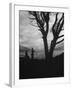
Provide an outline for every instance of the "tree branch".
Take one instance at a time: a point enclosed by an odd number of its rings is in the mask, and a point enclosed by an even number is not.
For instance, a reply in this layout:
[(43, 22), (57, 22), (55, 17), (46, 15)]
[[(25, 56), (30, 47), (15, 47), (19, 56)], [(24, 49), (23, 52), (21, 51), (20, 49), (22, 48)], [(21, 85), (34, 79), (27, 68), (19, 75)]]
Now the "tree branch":
[[(49, 28), (49, 13), (51, 12), (42, 12), (30, 11), (32, 12), (28, 12), (36, 18), (31, 18), (33, 21), (35, 19), (39, 28), (41, 29), (39, 29), (42, 33), (42, 34), (47, 36)], [(46, 22), (46, 30), (44, 29), (44, 25)]]
[(61, 22), (64, 18), (64, 14), (63, 12), (62, 16), (59, 21), (57, 25), (56, 31), (57, 33), (60, 29), (59, 28), (61, 24), (60, 25)]
[(57, 23), (58, 18), (57, 20), (58, 14), (59, 13), (56, 13), (56, 17), (54, 18), (56, 18), (54, 23), (52, 27), (52, 30), (54, 37), (56, 33), (55, 31), (55, 27)]
[(57, 12), (56, 14), (56, 18), (52, 28), (53, 30), (56, 24), (58, 19), (57, 20), (58, 14)]
[(50, 20), (49, 16), (50, 12), (47, 12), (46, 21), (46, 36), (48, 34), (49, 28), (49, 18)]
[(29, 19), (34, 20), (35, 20), (35, 18), (29, 17)]
[(39, 26), (33, 25), (35, 24), (30, 23), (32, 26), (37, 27)]
[(60, 38), (64, 36), (65, 35), (62, 35), (60, 36), (57, 37)]
[(61, 40), (55, 43), (58, 44), (64, 41), (64, 39)]
[(64, 18), (62, 22), (62, 24), (61, 22), (58, 32), (58, 35), (62, 29), (62, 28), (64, 24)]

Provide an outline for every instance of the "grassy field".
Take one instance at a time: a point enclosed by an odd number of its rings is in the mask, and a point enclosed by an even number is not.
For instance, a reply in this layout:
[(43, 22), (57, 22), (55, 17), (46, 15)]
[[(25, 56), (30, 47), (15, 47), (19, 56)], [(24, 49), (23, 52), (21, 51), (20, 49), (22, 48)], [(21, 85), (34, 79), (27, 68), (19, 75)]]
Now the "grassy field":
[(64, 54), (61, 54), (61, 55), (54, 58), (49, 62), (47, 63), (45, 63), (45, 60), (40, 59), (42, 60), (33, 59), (35, 60), (28, 59), (30, 60), (25, 60), (25, 58), (20, 58), (19, 65), (19, 79), (23, 79), (38, 78), (45, 78), (60, 77), (64, 77)]

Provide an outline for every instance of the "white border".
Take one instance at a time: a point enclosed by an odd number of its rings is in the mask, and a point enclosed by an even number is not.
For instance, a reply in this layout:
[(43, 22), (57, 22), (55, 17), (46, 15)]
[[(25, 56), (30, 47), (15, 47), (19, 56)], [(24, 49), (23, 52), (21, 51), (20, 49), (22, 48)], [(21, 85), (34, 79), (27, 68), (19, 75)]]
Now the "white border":
[[(70, 39), (69, 38), (69, 30), (68, 32), (69, 28), (69, 14), (68, 10), (70, 9), (64, 8), (55, 8), (51, 7), (53, 8), (49, 7), (51, 8), (44, 6), (46, 7), (42, 6), (44, 7), (40, 6), (30, 6), (15, 4), (13, 4), (12, 9), (13, 7), (12, 12), (13, 12), (12, 15), (13, 19), (12, 17), (12, 28), (13, 26), (12, 31), (13, 31), (12, 34), (12, 43), (13, 41), (12, 46), (12, 51), (13, 49), (12, 53), (13, 57), (12, 55), (13, 59), (12, 60), (12, 77), (13, 75), (12, 82), (13, 82), (12, 85), (12, 87), (15, 83), (15, 86), (29, 86), (27, 85), (31, 86), (40, 85), (44, 85), (58, 83), (68, 83), (69, 81), (69, 72), (70, 74), (69, 69), (69, 65), (70, 67), (69, 60), (69, 45), (68, 43)], [(53, 78), (49, 78), (35, 79), (30, 79), (24, 80), (26, 79), (20, 80), (19, 79), (19, 10), (27, 10), (28, 12), (28, 10), (32, 11), (30, 10), (35, 11), (45, 11), (60, 12), (64, 12), (64, 19), (65, 17), (64, 22), (64, 35), (65, 33), (64, 38), (65, 38), (64, 43), (65, 47), (64, 45), (65, 49), (64, 47), (65, 52), (64, 67), (64, 77)]]

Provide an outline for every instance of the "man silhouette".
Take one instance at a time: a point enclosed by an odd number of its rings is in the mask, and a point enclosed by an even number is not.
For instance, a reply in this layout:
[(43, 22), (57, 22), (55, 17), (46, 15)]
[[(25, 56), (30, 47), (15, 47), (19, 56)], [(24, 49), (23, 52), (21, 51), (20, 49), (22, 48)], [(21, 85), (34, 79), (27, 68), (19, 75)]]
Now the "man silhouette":
[(25, 62), (27, 62), (28, 64), (29, 60), (29, 56), (27, 51), (25, 51)]
[(31, 54), (31, 58), (33, 61), (34, 57), (34, 49), (32, 47)]

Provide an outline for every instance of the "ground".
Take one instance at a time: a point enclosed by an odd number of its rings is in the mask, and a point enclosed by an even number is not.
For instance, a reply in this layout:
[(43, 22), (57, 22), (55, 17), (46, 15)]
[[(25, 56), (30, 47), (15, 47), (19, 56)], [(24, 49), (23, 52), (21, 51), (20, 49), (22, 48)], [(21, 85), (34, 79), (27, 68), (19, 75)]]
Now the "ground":
[(35, 59), (33, 60), (29, 59), (31, 60), (27, 60), (27, 63), (25, 59), (26, 58), (20, 58), (19, 65), (19, 79), (23, 79), (38, 78), (44, 78), (59, 77), (64, 77), (64, 54), (62, 54), (56, 57), (51, 60), (49, 61), (51, 62), (45, 63), (45, 62), (44, 58), (43, 60), (41, 59), (42, 60)]

